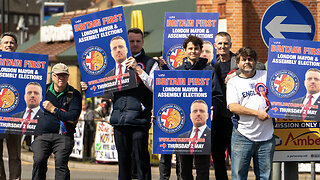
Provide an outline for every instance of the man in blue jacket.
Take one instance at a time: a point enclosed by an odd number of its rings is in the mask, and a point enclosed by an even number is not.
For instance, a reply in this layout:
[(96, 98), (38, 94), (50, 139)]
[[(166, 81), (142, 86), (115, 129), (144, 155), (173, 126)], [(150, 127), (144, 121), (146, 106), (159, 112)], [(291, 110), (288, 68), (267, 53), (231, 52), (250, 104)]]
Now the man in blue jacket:
[(36, 137), (32, 145), (32, 149), (34, 154), (33, 159), (34, 161), (32, 175), (32, 180), (41, 180), (46, 179), (47, 161), (52, 152), (55, 156), (55, 179), (64, 180), (70, 179), (70, 172), (68, 168), (68, 161), (74, 145), (74, 139), (75, 127), (81, 112), (82, 104), (80, 92), (68, 84), (69, 73), (68, 68), (64, 63), (58, 63), (52, 67), (51, 76), (53, 82), (47, 85), (46, 99), (43, 103), (43, 107), (45, 110), (44, 115), (44, 119), (41, 119), (42, 134)]

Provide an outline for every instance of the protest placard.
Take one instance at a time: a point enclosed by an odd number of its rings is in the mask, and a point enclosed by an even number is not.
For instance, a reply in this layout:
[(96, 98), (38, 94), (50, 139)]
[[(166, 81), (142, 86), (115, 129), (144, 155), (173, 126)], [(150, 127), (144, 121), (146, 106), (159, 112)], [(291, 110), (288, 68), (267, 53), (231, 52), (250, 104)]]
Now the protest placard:
[[(48, 62), (48, 55), (20, 53), (6, 52), (0, 51), (0, 133), (13, 134), (33, 134), (37, 126), (38, 120), (40, 116), (43, 116), (43, 111), (40, 106), (41, 102), (45, 99), (47, 70)], [(34, 111), (36, 111), (33, 117), (26, 115), (27, 105)]]
[(135, 72), (132, 70), (126, 68), (124, 72), (116, 72), (116, 66), (124, 62), (127, 58), (131, 56), (129, 45), (123, 8), (121, 6), (114, 8), (89, 14), (77, 17), (71, 19), (72, 26), (73, 26), (74, 38), (82, 81), (86, 82), (88, 86), (86, 93), (86, 98), (103, 95), (104, 92), (108, 93), (137, 87)]
[[(153, 112), (155, 117), (153, 121), (153, 154), (170, 154), (174, 153), (185, 154), (210, 154), (211, 144), (211, 127), (210, 112), (212, 93), (212, 71), (181, 71), (175, 70), (177, 71), (155, 71), (154, 88), (154, 108)], [(201, 111), (201, 118), (197, 119), (193, 117), (192, 112), (193, 111)], [(191, 130), (197, 128), (202, 132), (196, 136)]]
[[(194, 35), (200, 37), (205, 41), (209, 41), (213, 46), (214, 42), (214, 38), (218, 30), (218, 26), (219, 14), (217, 13), (195, 13), (173, 12), (166, 12), (165, 15), (164, 33), (163, 54), (163, 58), (166, 62), (169, 69), (173, 70), (182, 65), (183, 59), (186, 55), (183, 47), (183, 43), (186, 38), (190, 35)], [(213, 61), (215, 61), (215, 50), (213, 47), (214, 53), (214, 57)]]

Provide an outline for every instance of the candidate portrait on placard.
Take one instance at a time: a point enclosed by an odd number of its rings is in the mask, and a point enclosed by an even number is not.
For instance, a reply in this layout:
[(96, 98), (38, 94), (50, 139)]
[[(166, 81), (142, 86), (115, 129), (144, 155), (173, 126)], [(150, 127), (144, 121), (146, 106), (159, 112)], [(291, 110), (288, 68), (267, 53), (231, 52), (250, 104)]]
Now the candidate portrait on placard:
[[(191, 129), (188, 131), (184, 133), (179, 135), (178, 138), (189, 138), (192, 140), (188, 141), (183, 141), (184, 145), (176, 147), (174, 151), (179, 154), (210, 154), (211, 150), (211, 129), (206, 125), (207, 121), (209, 118), (208, 107), (207, 103), (203, 100), (200, 99), (198, 100), (193, 101), (190, 107), (190, 121), (191, 119), (193, 125)], [(177, 143), (181, 144), (180, 142)]]
[(136, 81), (136, 75), (134, 71), (130, 69), (127, 68), (126, 63), (128, 51), (128, 46), (127, 48), (126, 41), (121, 36), (117, 36), (113, 38), (112, 38), (110, 42), (110, 46), (111, 54), (112, 57), (115, 61), (115, 67), (106, 74), (105, 77), (114, 77), (109, 81), (104, 82), (106, 83), (108, 87), (114, 87), (105, 89), (109, 92), (112, 91), (120, 91), (132, 88), (137, 86)]
[[(41, 109), (40, 104), (43, 98), (42, 95), (42, 89), (41, 85), (37, 82), (30, 82), (26, 85), (25, 90), (24, 99), (26, 104), (26, 108), (22, 111), (15, 114), (11, 117), (18, 118), (22, 118), (22, 120), (20, 121), (15, 121), (11, 123), (18, 125), (17, 126), (7, 127), (5, 131), (6, 134), (33, 134), (38, 135), (40, 132), (40, 128), (39, 124), (40, 119), (44, 117), (44, 111)], [(37, 124), (32, 120), (37, 120)]]
[(306, 90), (306, 94), (303, 96), (298, 98), (291, 101), (291, 103), (300, 104), (302, 105), (289, 108), (292, 109), (285, 114), (285, 118), (290, 119), (314, 120), (320, 121), (320, 112), (318, 111), (320, 104), (320, 70), (315, 68), (311, 68), (306, 71), (305, 75), (304, 86)]

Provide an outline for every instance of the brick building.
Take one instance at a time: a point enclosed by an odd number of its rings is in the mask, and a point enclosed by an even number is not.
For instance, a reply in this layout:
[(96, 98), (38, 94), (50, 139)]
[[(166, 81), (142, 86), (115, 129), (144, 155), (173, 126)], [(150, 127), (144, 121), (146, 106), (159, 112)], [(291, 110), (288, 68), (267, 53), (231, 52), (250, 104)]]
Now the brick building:
[[(231, 35), (233, 44), (232, 51), (235, 52), (240, 48), (244, 46), (249, 46), (255, 49), (258, 53), (259, 61), (266, 63), (268, 56), (268, 49), (264, 43), (261, 34), (260, 24), (264, 14), (268, 7), (279, 1), (277, 0), (234, 0), (230, 1), (226, 0), (197, 0), (197, 12), (218, 12), (220, 20), (225, 18), (227, 32)], [(320, 20), (320, 0), (299, 0), (299, 2), (305, 5), (311, 12), (315, 20), (316, 25), (317, 25)], [(319, 42), (319, 35), (316, 34), (314, 40)], [(320, 27), (316, 26), (316, 32), (318, 32)]]

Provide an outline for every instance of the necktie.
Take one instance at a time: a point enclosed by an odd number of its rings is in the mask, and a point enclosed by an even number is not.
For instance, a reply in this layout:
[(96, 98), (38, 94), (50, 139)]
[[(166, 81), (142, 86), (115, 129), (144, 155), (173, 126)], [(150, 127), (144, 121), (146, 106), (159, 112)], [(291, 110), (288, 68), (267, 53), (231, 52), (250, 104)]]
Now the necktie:
[(308, 96), (309, 99), (307, 103), (305, 105), (302, 112), (302, 120), (304, 120), (306, 118), (308, 111), (310, 108), (311, 103), (312, 99), (313, 96), (311, 95)]
[(194, 132), (195, 130), (195, 134), (193, 138), (192, 137), (192, 141), (190, 145), (190, 154), (194, 154), (193, 153), (195, 146), (196, 142), (197, 144), (198, 134), (199, 129), (197, 128), (195, 128)]
[(122, 81), (121, 82), (122, 78), (122, 65), (120, 64), (117, 66), (119, 67), (119, 71), (117, 81), (118, 90), (121, 91)]
[(29, 109), (28, 112), (28, 114), (25, 120), (23, 121), (21, 133), (24, 134), (27, 128), (27, 124), (28, 125), (31, 118), (31, 113), (33, 112), (32, 109)]

